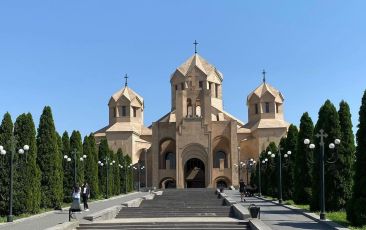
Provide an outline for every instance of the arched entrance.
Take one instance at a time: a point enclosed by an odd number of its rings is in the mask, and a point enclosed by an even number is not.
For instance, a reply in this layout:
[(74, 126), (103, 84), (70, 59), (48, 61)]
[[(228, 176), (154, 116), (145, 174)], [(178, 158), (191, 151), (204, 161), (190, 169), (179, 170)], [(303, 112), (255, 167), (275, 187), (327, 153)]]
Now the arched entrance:
[(205, 167), (204, 162), (197, 158), (191, 158), (185, 163), (184, 172), (184, 176), (185, 180), (186, 188), (205, 188)]

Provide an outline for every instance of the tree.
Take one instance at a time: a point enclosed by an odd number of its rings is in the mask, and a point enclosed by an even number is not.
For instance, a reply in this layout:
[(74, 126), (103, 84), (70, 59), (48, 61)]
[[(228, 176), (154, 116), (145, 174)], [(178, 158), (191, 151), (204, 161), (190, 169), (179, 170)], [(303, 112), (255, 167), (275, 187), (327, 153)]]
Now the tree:
[(274, 142), (271, 142), (266, 149), (267, 150), (260, 155), (262, 155), (261, 159), (265, 159), (267, 158), (268, 160), (266, 164), (262, 166), (264, 170), (261, 176), (263, 178), (262, 183), (262, 190), (263, 194), (271, 196), (276, 196), (278, 195), (277, 191), (278, 185), (278, 177), (276, 167), (275, 159), (272, 159), (270, 155), (267, 155), (269, 151), (275, 154), (278, 152), (278, 148)]
[(14, 159), (15, 164), (14, 171), (14, 195), (13, 212), (17, 215), (23, 213), (36, 213), (40, 210), (41, 194), (40, 188), (41, 184), (41, 173), (36, 161), (37, 156), (36, 137), (36, 131), (32, 116), (29, 112), (28, 114), (21, 114), (17, 119), (14, 125), (14, 135), (17, 142), (16, 149), (20, 149), (27, 145), (29, 146), (29, 150), (23, 155), (15, 154)]
[[(84, 168), (83, 149), (81, 135), (79, 131), (74, 130), (71, 135), (70, 138), (70, 149), (72, 153), (70, 157), (72, 158), (72, 163), (73, 165), (72, 168), (76, 162), (76, 169), (77, 173), (76, 180), (77, 185), (80, 186), (84, 183), (85, 178), (84, 177)], [(76, 152), (76, 160), (74, 157), (74, 152)]]
[(359, 119), (358, 130), (356, 134), (357, 147), (356, 148), (356, 160), (355, 167), (354, 184), (352, 192), (352, 197), (347, 206), (347, 219), (356, 226), (360, 226), (366, 224), (366, 189), (365, 191), (366, 185), (366, 148), (366, 92), (365, 90), (362, 100), (361, 106), (359, 112)]
[(74, 182), (73, 179), (73, 166), (72, 161), (67, 160), (68, 158), (72, 159), (70, 148), (70, 141), (69, 136), (67, 131), (65, 131), (62, 136), (62, 156), (67, 156), (67, 158), (63, 158), (62, 164), (63, 166), (63, 198), (64, 202), (71, 202), (72, 200), (71, 194), (73, 187)]
[(111, 172), (112, 170), (113, 178), (113, 194), (116, 195), (120, 194), (121, 192), (120, 174), (120, 170), (119, 165), (120, 165), (117, 154), (111, 152), (111, 156), (112, 158), (115, 162), (113, 166)]
[(123, 166), (120, 169), (120, 187), (120, 193), (127, 192), (125, 191), (126, 173), (126, 169), (127, 165), (125, 164), (125, 160), (123, 154), (123, 152), (121, 148), (120, 147), (117, 151), (116, 156), (120, 165)]
[(101, 161), (104, 165), (99, 168), (98, 172), (98, 176), (99, 188), (100, 192), (106, 196), (106, 181), (107, 173), (106, 168), (107, 166), (105, 160), (109, 155), (109, 150), (108, 143), (106, 139), (102, 139), (99, 145), (98, 154), (99, 157), (98, 161)]
[[(134, 187), (133, 175), (133, 171), (131, 170), (133, 170), (131, 167), (127, 169), (127, 186), (128, 192), (133, 191)], [(130, 165), (132, 162), (131, 158), (126, 154), (124, 158), (125, 158), (126, 165)]]
[(5, 216), (8, 212), (9, 192), (9, 165), (11, 149), (11, 141), (10, 141), (13, 137), (13, 125), (11, 117), (9, 113), (7, 112), (4, 116), (2, 122), (0, 126), (0, 145), (3, 146), (3, 147), (6, 152), (6, 156), (0, 155), (1, 159), (0, 160), (0, 214)]
[(97, 197), (99, 193), (98, 178), (98, 157), (96, 143), (93, 135), (91, 133), (90, 135), (85, 137), (84, 139), (83, 146), (83, 151), (85, 155), (87, 155), (86, 161), (85, 164), (85, 179), (88, 183), (90, 188), (90, 193), (91, 198), (95, 198)]
[(351, 198), (352, 194), (352, 190), (354, 170), (353, 168), (354, 164), (355, 156), (355, 152), (354, 135), (352, 129), (353, 125), (352, 125), (350, 109), (348, 103), (344, 101), (340, 101), (340, 107), (338, 112), (341, 130), (341, 141), (338, 152), (339, 158), (337, 162), (337, 168), (339, 172), (341, 182), (339, 185), (338, 190), (340, 198), (340, 208), (345, 208), (347, 201)]
[[(328, 148), (329, 144), (334, 142), (334, 139), (341, 137), (339, 117), (336, 109), (334, 105), (328, 100), (327, 100), (321, 108), (320, 107), (318, 120), (314, 131), (317, 135), (322, 128), (328, 135), (324, 140), (325, 144), (324, 147), (325, 159), (326, 159), (332, 156), (334, 151)], [(339, 189), (344, 182), (342, 177), (340, 169), (341, 165), (340, 160), (337, 160), (336, 163), (326, 165), (324, 169), (325, 175), (325, 206), (327, 210), (337, 210), (341, 209), (344, 204), (344, 199), (342, 191)], [(314, 154), (316, 160), (314, 165), (313, 178), (312, 194), (314, 194), (309, 208), (313, 211), (320, 210), (320, 185), (320, 172), (319, 174), (320, 164), (321, 148), (319, 144), (320, 139), (318, 137), (315, 141), (316, 146)]]
[(38, 151), (37, 158), (37, 164), (39, 165), (41, 172), (41, 196), (42, 198), (41, 203), (41, 207), (46, 208), (60, 208), (63, 197), (62, 164), (61, 154), (59, 152), (57, 137), (51, 109), (49, 106), (46, 106), (43, 111), (41, 116), (37, 134), (37, 147)]
[(297, 141), (296, 154), (294, 154), (295, 161), (294, 174), (294, 198), (295, 203), (300, 204), (309, 204), (311, 200), (312, 196), (312, 165), (313, 157), (306, 145), (304, 144), (304, 140), (308, 139), (313, 143), (313, 132), (314, 128), (312, 120), (306, 111), (302, 116), (300, 122), (300, 129), (298, 134)]
[(288, 129), (287, 137), (285, 139), (285, 144), (284, 148), (285, 152), (291, 151), (291, 156), (290, 154), (288, 160), (289, 162), (288, 167), (284, 167), (283, 180), (283, 198), (284, 200), (293, 199), (294, 187), (294, 181), (295, 175), (294, 177), (295, 165), (295, 158), (297, 151), (296, 146), (297, 148), (298, 131), (297, 127), (295, 125), (291, 124)]

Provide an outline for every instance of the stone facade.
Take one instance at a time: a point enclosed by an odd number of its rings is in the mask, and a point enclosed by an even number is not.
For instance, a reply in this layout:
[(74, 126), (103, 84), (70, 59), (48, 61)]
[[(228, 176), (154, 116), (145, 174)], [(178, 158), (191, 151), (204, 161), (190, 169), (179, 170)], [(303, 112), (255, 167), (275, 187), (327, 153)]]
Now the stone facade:
[[(175, 187), (179, 188), (194, 187), (209, 187), (237, 185), (239, 181), (239, 174), (236, 165), (240, 162), (244, 162), (251, 158), (258, 159), (259, 154), (273, 141), (277, 143), (287, 133), (288, 124), (284, 119), (283, 103), (284, 99), (281, 93), (267, 83), (265, 81), (247, 97), (248, 115), (249, 122), (245, 124), (226, 112), (223, 107), (222, 90), (223, 75), (213, 66), (196, 53), (173, 72), (170, 80), (171, 84), (171, 111), (148, 127), (144, 126), (143, 119), (144, 107), (143, 98), (131, 89), (127, 85), (112, 96), (109, 102), (109, 125), (94, 134), (98, 143), (102, 138), (106, 138), (111, 149), (115, 151), (121, 147), (123, 152), (130, 155), (134, 164), (139, 163), (145, 166), (147, 171), (143, 173), (141, 180), (143, 184), (147, 181), (147, 186), (158, 187)], [(240, 177), (246, 180), (246, 172), (242, 171)]]

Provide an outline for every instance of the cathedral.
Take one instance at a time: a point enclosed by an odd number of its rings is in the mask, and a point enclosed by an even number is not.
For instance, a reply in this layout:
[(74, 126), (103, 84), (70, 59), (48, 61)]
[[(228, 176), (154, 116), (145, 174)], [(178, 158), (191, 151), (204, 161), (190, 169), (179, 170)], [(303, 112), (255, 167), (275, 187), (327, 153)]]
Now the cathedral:
[(133, 163), (144, 166), (140, 176), (142, 186), (162, 188), (194, 188), (238, 185), (240, 179), (248, 180), (247, 171), (238, 169), (239, 162), (246, 162), (251, 158), (258, 161), (259, 154), (272, 142), (279, 143), (281, 137), (286, 135), (289, 124), (284, 120), (283, 95), (276, 89), (267, 83), (264, 75), (263, 82), (247, 96), (246, 101), (248, 112), (248, 122), (244, 123), (225, 111), (223, 107), (223, 74), (199, 55), (195, 53), (174, 71), (170, 77), (171, 109), (168, 113), (147, 127), (144, 123), (144, 101), (143, 97), (127, 86), (127, 81), (123, 88), (111, 96), (108, 104), (109, 110), (109, 124), (105, 127), (94, 133), (97, 143), (102, 139), (106, 138), (111, 149), (116, 151), (120, 148), (131, 157)]

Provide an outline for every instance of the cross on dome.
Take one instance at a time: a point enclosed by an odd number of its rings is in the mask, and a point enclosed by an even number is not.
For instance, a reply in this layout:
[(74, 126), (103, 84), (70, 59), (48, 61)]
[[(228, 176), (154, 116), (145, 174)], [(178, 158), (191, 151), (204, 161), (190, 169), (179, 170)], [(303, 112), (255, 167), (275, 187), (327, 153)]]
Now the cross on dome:
[(128, 75), (126, 73), (124, 79), (125, 77), (125, 87), (127, 87), (128, 83)]
[(195, 42), (193, 43), (195, 46), (195, 54), (197, 54), (197, 45), (199, 44), (195, 39)]

